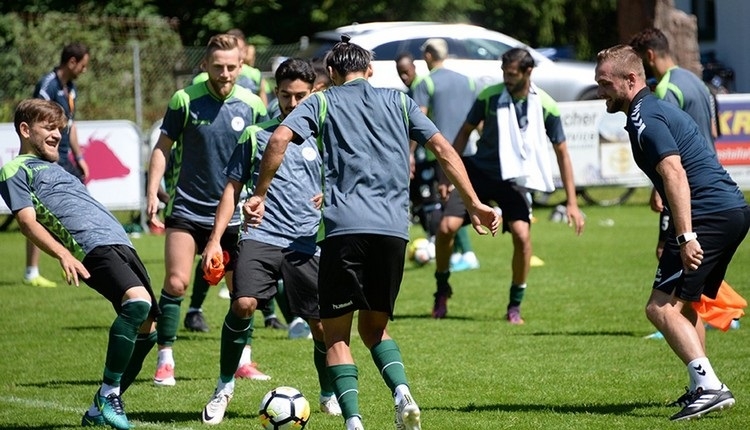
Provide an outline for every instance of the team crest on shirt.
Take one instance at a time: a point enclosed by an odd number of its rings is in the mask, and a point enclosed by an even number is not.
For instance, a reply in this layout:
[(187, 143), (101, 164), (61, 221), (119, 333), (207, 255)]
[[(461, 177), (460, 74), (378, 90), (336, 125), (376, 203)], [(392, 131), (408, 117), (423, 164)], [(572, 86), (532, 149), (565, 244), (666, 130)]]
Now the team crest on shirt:
[(241, 117), (234, 117), (231, 122), (231, 126), (234, 131), (242, 131), (245, 127), (245, 123), (243, 118)]
[(310, 161), (314, 161), (317, 157), (318, 153), (316, 149), (313, 148), (308, 146), (309, 147), (304, 147), (302, 150), (302, 155), (305, 160)]

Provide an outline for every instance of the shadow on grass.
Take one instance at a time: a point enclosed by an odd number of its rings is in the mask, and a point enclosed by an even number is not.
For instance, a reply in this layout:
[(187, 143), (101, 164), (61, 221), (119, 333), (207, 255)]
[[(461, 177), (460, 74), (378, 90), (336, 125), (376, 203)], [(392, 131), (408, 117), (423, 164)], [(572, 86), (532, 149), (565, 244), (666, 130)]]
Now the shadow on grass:
[(37, 424), (33, 425), (17, 424), (0, 424), (0, 430), (17, 430), (21, 429), (26, 430), (46, 430), (64, 428), (80, 428), (80, 425), (72, 424), (63, 424), (55, 423), (53, 424)]
[(527, 333), (518, 333), (522, 335), (539, 336), (604, 336), (627, 337), (634, 337), (641, 338), (643, 337), (643, 333), (628, 331), (618, 331), (596, 330), (590, 331), (546, 331)]
[[(428, 313), (420, 314), (398, 314), (398, 313), (394, 315), (394, 320), (410, 319), (419, 320), (433, 320), (432, 316)], [(449, 314), (443, 320), (466, 321), (480, 321), (480, 319), (475, 318), (471, 317), (461, 316), (456, 316)]]
[(493, 404), (477, 405), (473, 403), (460, 407), (448, 407), (422, 408), (454, 412), (470, 413), (481, 412), (491, 412), (495, 411), (504, 412), (545, 412), (569, 414), (589, 414), (612, 415), (642, 415), (642, 413), (634, 414), (634, 412), (642, 409), (653, 408), (661, 408), (666, 405), (658, 402), (637, 402), (635, 403), (607, 404), (593, 405), (561, 405), (539, 404)]
[[(55, 380), (39, 382), (25, 383), (17, 383), (16, 385), (20, 387), (54, 388), (62, 388), (68, 386), (91, 386), (93, 391), (100, 387), (102, 382), (101, 379), (95, 380), (82, 380)], [(144, 373), (140, 373), (133, 386), (140, 384), (147, 384), (153, 387), (152, 379), (149, 377), (144, 377)], [(214, 378), (194, 378), (181, 376), (177, 379), (181, 382), (212, 380)]]
[[(127, 415), (130, 421), (136, 421), (136, 426), (138, 421), (155, 425), (162, 423), (194, 423), (199, 424), (201, 419), (201, 411), (192, 411), (188, 412), (184, 411), (165, 411), (157, 412), (129, 411)], [(231, 411), (227, 411), (225, 417), (227, 420), (238, 419), (257, 419), (257, 414), (244, 414)]]

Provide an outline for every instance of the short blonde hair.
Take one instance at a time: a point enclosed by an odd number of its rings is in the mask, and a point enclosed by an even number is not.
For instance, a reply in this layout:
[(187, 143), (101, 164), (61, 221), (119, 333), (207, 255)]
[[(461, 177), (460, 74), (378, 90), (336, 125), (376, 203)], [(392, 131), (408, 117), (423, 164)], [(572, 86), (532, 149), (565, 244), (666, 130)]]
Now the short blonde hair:
[(614, 74), (624, 78), (631, 73), (635, 73), (639, 78), (645, 81), (645, 72), (641, 58), (635, 50), (629, 45), (620, 44), (612, 47), (601, 50), (597, 55), (597, 66), (607, 61), (612, 64)]
[(59, 129), (64, 128), (67, 124), (67, 118), (64, 110), (59, 104), (53, 101), (42, 99), (35, 98), (23, 100), (19, 103), (15, 111), (14, 118), (14, 126), (16, 131), (20, 136), (20, 124), (24, 122), (32, 126), (37, 123), (42, 122), (48, 122), (54, 125)]
[(212, 53), (218, 50), (226, 51), (236, 49), (238, 49), (239, 53), (239, 45), (237, 37), (233, 35), (227, 34), (217, 34), (219, 35), (212, 36), (207, 45), (206, 50), (205, 58), (210, 57)]

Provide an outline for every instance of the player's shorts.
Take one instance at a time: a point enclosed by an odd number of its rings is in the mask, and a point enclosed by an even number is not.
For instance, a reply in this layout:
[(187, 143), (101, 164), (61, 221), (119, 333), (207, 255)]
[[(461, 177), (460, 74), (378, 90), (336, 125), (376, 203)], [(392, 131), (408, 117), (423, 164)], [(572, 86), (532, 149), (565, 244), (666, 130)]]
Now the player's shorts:
[[(530, 223), (532, 204), (528, 190), (512, 181), (493, 181), (475, 167), (471, 161), (464, 158), (464, 163), (471, 183), (480, 201), (490, 205), (495, 204), (502, 209), (503, 225), (503, 232), (508, 232), (512, 221), (523, 221)], [(454, 189), (443, 206), (443, 216), (460, 217), (464, 219), (464, 225), (470, 224), (470, 219), (458, 191)]]
[(670, 233), (674, 236), (674, 228), (673, 224), (671, 220), (671, 215), (668, 209), (664, 208), (660, 213), (659, 218), (659, 231), (658, 242), (666, 242), (667, 239)]
[(147, 271), (134, 249), (125, 245), (98, 246), (88, 253), (82, 261), (83, 265), (89, 272), (90, 276), (85, 283), (109, 300), (118, 314), (121, 312), (121, 305), (124, 294), (132, 287), (143, 286), (148, 292), (151, 298), (151, 306), (150, 315), (156, 318), (159, 314), (158, 302), (152, 289)]
[(291, 312), (296, 316), (306, 319), (319, 319), (317, 281), (318, 283), (319, 257), (290, 249), (247, 239), (239, 242), (237, 262), (233, 276), (233, 291), (231, 295), (233, 300), (240, 297), (252, 297), (258, 299), (258, 308), (260, 309), (277, 294), (278, 279), (283, 280), (285, 292)]
[(675, 292), (675, 296), (686, 301), (699, 302), (702, 294), (710, 298), (715, 298), (720, 285), (725, 276), (727, 268), (735, 252), (750, 228), (750, 207), (745, 207), (693, 218), (692, 223), (693, 231), (697, 234), (704, 256), (699, 268), (694, 271), (685, 271), (680, 254), (680, 247), (677, 243), (674, 233), (670, 234), (666, 242), (664, 250), (658, 266), (653, 288), (668, 294)]
[[(165, 227), (182, 230), (188, 232), (193, 238), (196, 244), (196, 251), (197, 255), (202, 254), (213, 228), (179, 217), (167, 217), (165, 220)], [(237, 245), (240, 226), (236, 226), (228, 226), (225, 231), (220, 240), (220, 244), (223, 250), (228, 252), (230, 257), (230, 261), (225, 267), (226, 272), (234, 270), (235, 264), (237, 257)]]
[(392, 319), (395, 301), (398, 295), (402, 279), (405, 259), (406, 240), (397, 237), (372, 234), (351, 234), (325, 238), (319, 245), (321, 249), (319, 278), (320, 318), (335, 318), (357, 310), (371, 310), (387, 313)]

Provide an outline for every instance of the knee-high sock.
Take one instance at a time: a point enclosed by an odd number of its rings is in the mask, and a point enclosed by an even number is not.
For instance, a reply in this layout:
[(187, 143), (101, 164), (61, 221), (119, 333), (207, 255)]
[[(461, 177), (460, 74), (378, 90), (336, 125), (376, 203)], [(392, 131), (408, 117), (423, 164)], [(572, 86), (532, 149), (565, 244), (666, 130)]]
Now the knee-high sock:
[(328, 371), (340, 406), (342, 410), (342, 415), (345, 420), (351, 417), (356, 416), (361, 417), (359, 412), (358, 389), (358, 371), (356, 365), (352, 364), (342, 364), (328, 367)]
[(144, 301), (137, 300), (127, 302), (123, 305), (119, 314), (115, 319), (110, 328), (103, 380), (104, 384), (110, 385), (115, 387), (120, 385), (122, 375), (127, 367), (133, 353), (135, 341), (138, 333), (139, 328), (147, 318), (150, 308), (150, 303)]
[(244, 347), (248, 344), (253, 332), (253, 318), (244, 319), (237, 316), (230, 309), (226, 315), (222, 329), (220, 360), (220, 378), (222, 382), (227, 382), (231, 381), (237, 369)]
[(200, 309), (206, 298), (210, 287), (207, 281), (203, 278), (202, 261), (201, 259), (197, 265), (196, 264), (193, 280), (192, 290), (189, 307), (195, 309)]
[(401, 353), (395, 341), (389, 339), (380, 342), (371, 348), (371, 354), (374, 362), (384, 381), (393, 394), (395, 389), (398, 385), (408, 385)]
[(159, 302), (159, 307), (161, 311), (157, 325), (157, 344), (171, 347), (176, 339), (180, 316), (180, 306), (183, 300), (183, 297), (174, 297), (162, 290)]
[(155, 331), (145, 334), (139, 333), (137, 336), (133, 352), (127, 367), (121, 378), (120, 387), (121, 394), (126, 391), (129, 386), (134, 382), (142, 367), (145, 359), (155, 344), (157, 336)]

